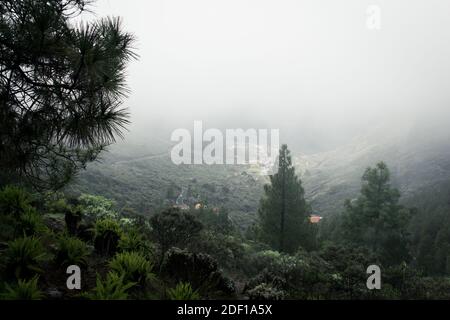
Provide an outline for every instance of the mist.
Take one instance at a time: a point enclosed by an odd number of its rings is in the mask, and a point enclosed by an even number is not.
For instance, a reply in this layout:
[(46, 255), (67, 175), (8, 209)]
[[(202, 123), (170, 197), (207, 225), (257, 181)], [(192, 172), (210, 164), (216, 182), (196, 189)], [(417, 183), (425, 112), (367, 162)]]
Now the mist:
[[(88, 13), (83, 20), (107, 15), (123, 17), (125, 29), (135, 34), (139, 60), (131, 63), (128, 72), (129, 96), (124, 103), (131, 113), (131, 124), (125, 141), (150, 141), (154, 138), (170, 141), (170, 132), (181, 127), (191, 129), (194, 120), (202, 120), (206, 127), (227, 128), (280, 128), (281, 139), (297, 151), (308, 153), (330, 150), (376, 127), (391, 128), (405, 124), (412, 130), (422, 130), (431, 136), (438, 134), (442, 137), (448, 135), (450, 92), (448, 88), (450, 73), (450, 20), (448, 16), (450, 4), (447, 0), (384, 1), (286, 0), (169, 0), (139, 1), (99, 0), (93, 7), (94, 14)], [(381, 10), (381, 30), (370, 30), (366, 25), (368, 5), (377, 5)]]

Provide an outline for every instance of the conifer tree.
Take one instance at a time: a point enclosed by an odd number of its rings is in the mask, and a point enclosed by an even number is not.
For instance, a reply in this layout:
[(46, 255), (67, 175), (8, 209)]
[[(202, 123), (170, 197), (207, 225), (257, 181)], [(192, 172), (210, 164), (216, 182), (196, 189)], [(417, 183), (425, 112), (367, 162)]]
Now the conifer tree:
[(405, 208), (399, 204), (400, 195), (399, 191), (391, 186), (390, 181), (390, 171), (385, 163), (381, 162), (374, 168), (367, 168), (362, 178), (361, 195), (353, 201), (347, 200), (345, 204), (345, 212), (343, 218), (343, 234), (345, 239), (353, 244), (366, 247), (382, 257), (383, 261), (388, 264), (394, 264), (402, 262), (409, 259), (408, 244), (408, 237), (407, 228), (411, 215), (409, 209)]
[(102, 150), (119, 136), (127, 123), (127, 111), (120, 106), (125, 92), (125, 70), (127, 61), (136, 56), (132, 50), (133, 36), (123, 31), (119, 19), (111, 18), (85, 23), (75, 20), (92, 0), (1, 0), (0, 5), (0, 184), (25, 182), (41, 189), (55, 189), (63, 186), (75, 173), (89, 162), (95, 160)]
[(309, 238), (311, 234), (309, 224), (307, 221), (307, 205), (304, 196), (304, 190), (300, 179), (296, 176), (289, 151), (286, 145), (282, 145), (278, 159), (278, 172), (270, 177), (270, 184), (265, 185), (264, 190), (265, 194), (260, 203), (259, 213), (261, 228), (260, 233), (262, 240), (281, 252), (294, 252), (300, 246), (308, 246), (311, 242)]

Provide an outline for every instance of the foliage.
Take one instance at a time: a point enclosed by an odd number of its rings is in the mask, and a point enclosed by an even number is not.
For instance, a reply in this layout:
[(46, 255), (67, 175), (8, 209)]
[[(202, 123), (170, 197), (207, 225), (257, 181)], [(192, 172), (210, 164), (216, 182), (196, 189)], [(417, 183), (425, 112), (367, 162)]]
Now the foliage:
[(24, 234), (28, 236), (38, 235), (44, 233), (48, 231), (48, 229), (45, 225), (41, 215), (32, 207), (29, 207), (21, 214), (17, 221), (16, 228), (16, 234), (22, 235)]
[(124, 73), (127, 61), (136, 56), (132, 50), (133, 36), (123, 31), (119, 19), (112, 18), (104, 19), (77, 26), (72, 19), (83, 11), (90, 0), (58, 0), (42, 2), (31, 0), (5, 0), (0, 3), (1, 18), (0, 23), (2, 39), (0, 46), (0, 89), (0, 136), (0, 167), (1, 181), (26, 182), (37, 188), (59, 188), (68, 182), (79, 169), (84, 168), (87, 163), (96, 159), (99, 153), (119, 136), (127, 122), (127, 111), (120, 106), (125, 89)]
[(229, 217), (228, 211), (224, 208), (218, 209), (218, 211), (215, 211), (212, 209), (201, 207), (201, 208), (192, 212), (193, 214), (197, 216), (200, 221), (206, 226), (213, 231), (224, 234), (229, 234), (233, 231), (234, 227)]
[(264, 196), (261, 200), (259, 211), (258, 211), (261, 223), (261, 231), (262, 240), (270, 245), (275, 249), (282, 252), (295, 252), (301, 245), (305, 247), (310, 243), (308, 238), (310, 233), (308, 229), (310, 226), (307, 220), (307, 205), (304, 196), (304, 190), (300, 179), (296, 176), (289, 151), (286, 145), (283, 145), (280, 150), (278, 161), (278, 172), (270, 177), (270, 184), (264, 186)]
[(120, 275), (124, 275), (124, 281), (132, 282), (144, 285), (148, 279), (152, 278), (153, 274), (151, 273), (153, 266), (144, 256), (139, 253), (135, 252), (125, 252), (121, 253), (117, 253), (115, 257), (109, 262), (110, 269)]
[(173, 248), (167, 253), (162, 266), (162, 273), (177, 283), (182, 282), (186, 282), (190, 283), (192, 287), (202, 293), (212, 291), (218, 290), (228, 294), (233, 294), (235, 290), (234, 285), (235, 284), (227, 280), (219, 269), (216, 261), (209, 255), (201, 253), (192, 253), (185, 250), (181, 250), (177, 248)]
[(194, 291), (189, 283), (185, 283), (181, 282), (175, 288), (167, 290), (167, 294), (170, 300), (199, 300), (200, 296), (197, 291)]
[(118, 219), (118, 214), (115, 210), (115, 202), (109, 199), (99, 196), (91, 195), (87, 194), (83, 194), (78, 198), (80, 209), (82, 214), (90, 218), (97, 219), (107, 219), (105, 218), (113, 219)]
[(286, 294), (282, 291), (272, 287), (266, 283), (262, 283), (247, 291), (250, 300), (280, 300), (284, 299), (285, 295)]
[(110, 218), (105, 219), (97, 220), (94, 227), (95, 231), (95, 237), (94, 242), (95, 248), (100, 254), (109, 255), (113, 255), (117, 250), (120, 238), (121, 238), (123, 231), (120, 225), (117, 221)]
[(92, 292), (81, 295), (92, 300), (126, 300), (128, 297), (128, 293), (127, 291), (135, 285), (135, 283), (129, 282), (125, 282), (124, 278), (126, 278), (124, 274), (120, 275), (113, 272), (109, 272), (103, 281), (97, 273), (96, 285)]
[[(439, 276), (450, 275), (450, 217), (448, 213), (450, 209), (450, 203), (445, 196), (446, 203), (438, 203), (442, 201), (433, 198), (433, 195), (426, 193), (422, 196), (426, 199), (421, 199), (421, 209), (412, 219), (410, 229), (412, 236), (412, 250), (417, 258), (417, 263), (427, 276)], [(443, 191), (448, 195), (449, 186), (447, 191), (444, 187)]]
[(203, 227), (202, 225), (194, 215), (180, 210), (176, 208), (171, 208), (153, 216), (150, 220), (153, 235), (160, 247), (161, 254), (160, 257), (161, 262), (164, 256), (164, 255), (170, 247), (175, 247), (177, 246), (183, 248), (194, 240), (199, 234)]
[(130, 228), (125, 232), (123, 233), (119, 241), (118, 246), (119, 250), (123, 252), (138, 252), (143, 254), (147, 254), (151, 250), (150, 246), (144, 238), (142, 233), (135, 228)]
[(41, 265), (47, 258), (47, 254), (39, 238), (33, 237), (26, 237), (16, 239), (8, 243), (8, 246), (5, 253), (6, 265), (6, 270), (9, 275), (13, 275), (18, 279), (33, 277), (36, 273), (42, 273)]
[(290, 298), (302, 299), (323, 298), (328, 295), (330, 287), (333, 281), (330, 267), (327, 262), (322, 259), (314, 253), (309, 253), (301, 251), (293, 256), (273, 251), (263, 251), (255, 254), (249, 262), (253, 267), (249, 270), (250, 274), (257, 274), (247, 282), (245, 288), (245, 293), (259, 285), (266, 284), (273, 288), (281, 291)]
[(196, 241), (187, 248), (192, 252), (201, 253), (205, 253), (216, 259), (219, 264), (224, 268), (238, 270), (242, 267), (244, 256), (244, 248), (241, 240), (238, 236), (226, 235), (210, 230), (204, 230)]
[(47, 229), (43, 221), (42, 217), (32, 205), (32, 198), (31, 194), (23, 189), (16, 186), (7, 186), (0, 191), (0, 211), (1, 215), (0, 220), (0, 224), (7, 230), (2, 230), (2, 236), (6, 239), (24, 235), (30, 236), (45, 233)]
[(81, 240), (75, 237), (69, 236), (63, 233), (58, 240), (57, 247), (56, 262), (62, 266), (75, 265), (82, 266), (86, 266), (88, 262), (88, 257), (90, 253), (88, 248), (86, 244)]
[(2, 299), (9, 300), (40, 300), (44, 297), (43, 293), (39, 290), (38, 285), (38, 277), (35, 277), (29, 280), (25, 280), (19, 279), (17, 285), (11, 286), (5, 283), (6, 292), (1, 295)]
[(26, 211), (30, 209), (31, 203), (31, 198), (30, 194), (23, 189), (19, 187), (11, 185), (7, 185), (0, 192), (0, 214), (6, 215), (10, 215), (14, 217), (18, 217), (19, 216)]
[(385, 263), (390, 264), (396, 264), (409, 260), (407, 227), (410, 217), (410, 211), (402, 207), (399, 203), (400, 193), (390, 186), (390, 173), (385, 163), (381, 162), (374, 168), (368, 168), (363, 175), (362, 180), (361, 195), (354, 201), (346, 200), (346, 211), (343, 217), (343, 231), (344, 237), (347, 241), (367, 247), (375, 253), (380, 255)]

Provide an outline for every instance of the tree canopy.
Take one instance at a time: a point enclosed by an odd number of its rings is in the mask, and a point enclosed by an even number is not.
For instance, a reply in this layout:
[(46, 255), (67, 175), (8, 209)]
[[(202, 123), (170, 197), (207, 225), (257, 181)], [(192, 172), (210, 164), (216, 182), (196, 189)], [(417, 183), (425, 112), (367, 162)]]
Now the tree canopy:
[(63, 186), (81, 168), (88, 162), (95, 160), (102, 150), (120, 136), (127, 123), (127, 111), (122, 106), (122, 99), (126, 93), (125, 70), (127, 62), (137, 56), (133, 51), (133, 35), (123, 31), (119, 18), (101, 19), (88, 24), (84, 23), (75, 24), (75, 18), (82, 14), (91, 1), (87, 0), (52, 0), (46, 1), (24, 0), (5, 0), (0, 2), (0, 170), (2, 183), (26, 183), (40, 189), (55, 189)]
[(373, 251), (381, 255), (386, 263), (399, 263), (408, 259), (409, 255), (408, 250), (408, 246), (407, 227), (410, 219), (411, 213), (409, 209), (405, 208), (399, 204), (400, 195), (399, 191), (391, 186), (390, 181), (390, 171), (385, 163), (381, 162), (374, 168), (368, 167), (362, 177), (361, 195), (353, 201), (346, 199), (345, 208), (345, 212), (343, 218), (343, 235), (346, 240), (351, 242), (355, 245), (368, 247)]
[(294, 252), (300, 245), (309, 246), (308, 239), (310, 232), (310, 226), (307, 221), (307, 204), (304, 197), (304, 190), (300, 179), (296, 176), (289, 151), (286, 145), (283, 145), (280, 150), (278, 161), (278, 172), (270, 177), (270, 184), (265, 185), (264, 190), (264, 196), (261, 201), (259, 212), (261, 223), (261, 231), (262, 240), (281, 252)]

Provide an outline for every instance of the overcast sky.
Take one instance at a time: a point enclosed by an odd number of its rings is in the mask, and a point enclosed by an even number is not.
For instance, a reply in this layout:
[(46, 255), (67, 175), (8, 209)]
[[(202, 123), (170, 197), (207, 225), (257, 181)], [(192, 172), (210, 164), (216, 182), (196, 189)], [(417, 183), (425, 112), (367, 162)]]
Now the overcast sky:
[[(129, 66), (129, 86), (131, 93), (125, 104), (130, 108), (133, 124), (132, 133), (153, 135), (162, 127), (172, 129), (191, 126), (194, 119), (204, 121), (206, 127), (236, 127), (280, 128), (282, 136), (290, 142), (293, 138), (306, 152), (331, 148), (375, 125), (388, 119), (422, 122), (429, 118), (448, 119), (450, 96), (450, 1), (446, 0), (209, 0), (98, 0), (93, 9), (97, 17), (108, 15), (123, 17), (125, 29), (135, 34), (137, 51), (141, 58)], [(381, 10), (381, 29), (377, 31), (366, 28), (367, 9), (370, 4), (378, 5)]]

